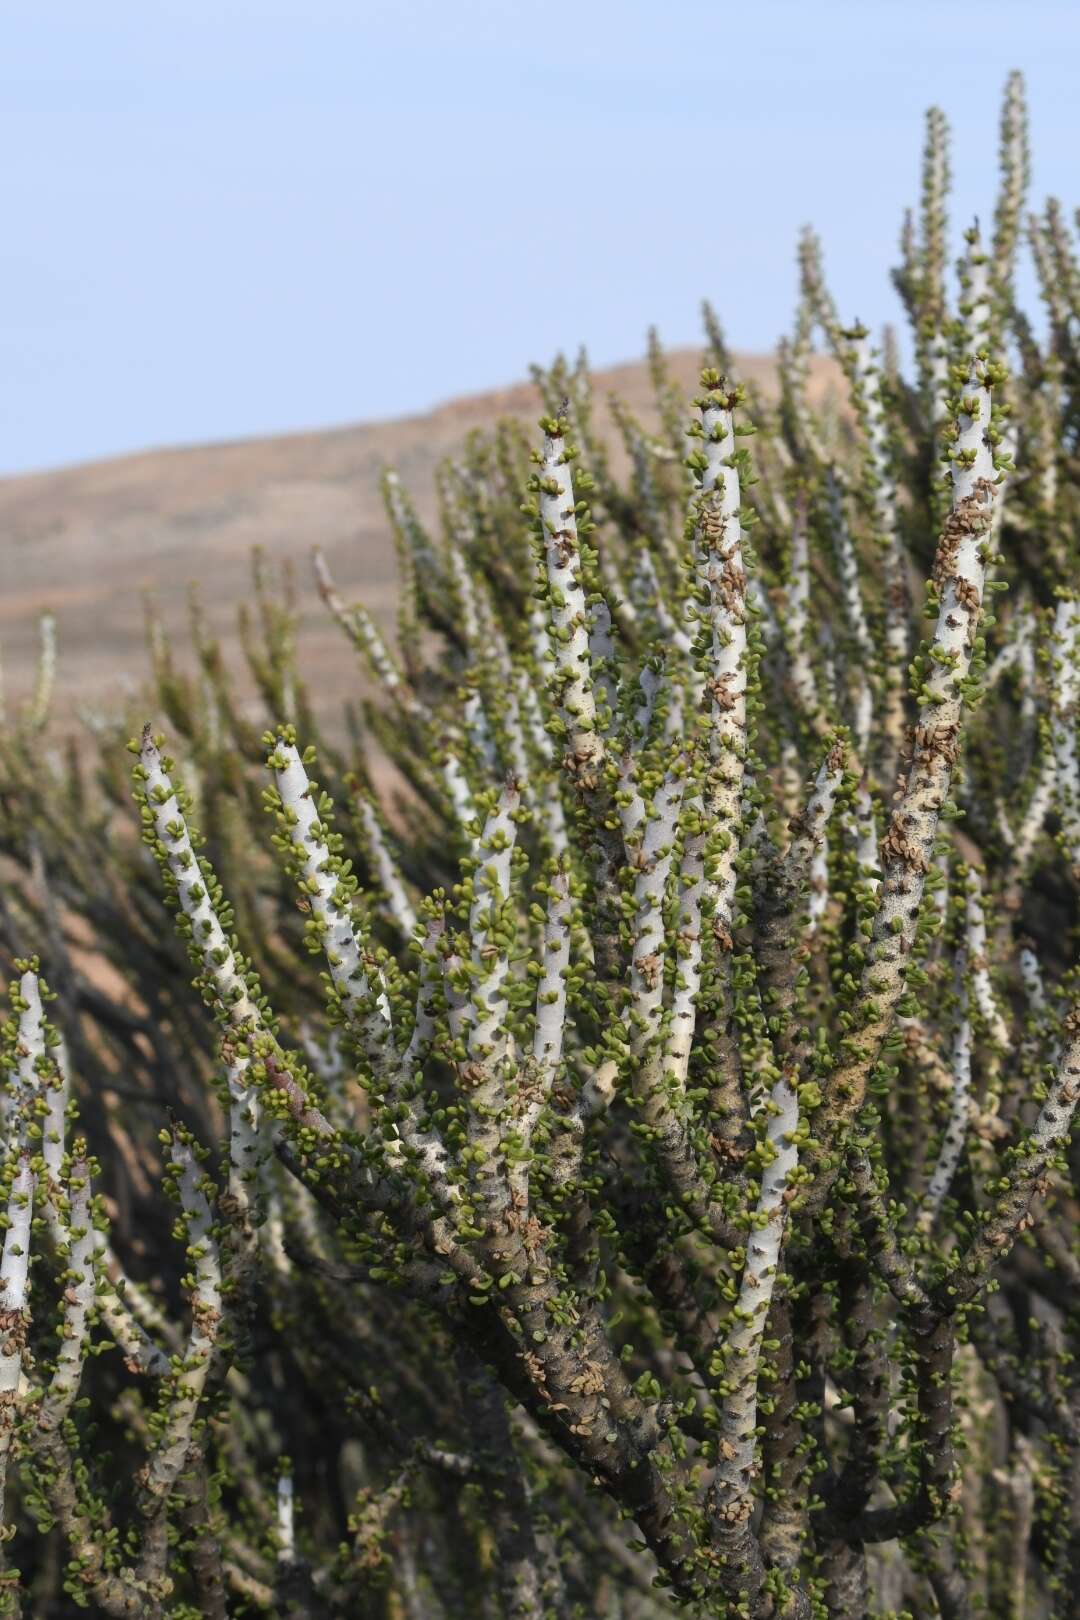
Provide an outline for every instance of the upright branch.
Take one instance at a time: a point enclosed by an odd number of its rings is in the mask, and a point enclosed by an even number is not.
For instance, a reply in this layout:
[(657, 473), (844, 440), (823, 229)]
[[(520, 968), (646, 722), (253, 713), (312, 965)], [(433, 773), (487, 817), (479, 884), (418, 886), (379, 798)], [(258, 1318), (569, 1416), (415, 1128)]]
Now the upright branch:
[(760, 1187), (746, 1242), (746, 1252), (736, 1303), (732, 1306), (726, 1336), (713, 1361), (719, 1412), (716, 1467), (709, 1498), (709, 1512), (717, 1526), (719, 1543), (748, 1573), (751, 1586), (761, 1583), (755, 1569), (761, 1557), (747, 1546), (748, 1525), (753, 1510), (758, 1412), (758, 1369), (770, 1306), (777, 1286), (789, 1187), (798, 1159), (797, 1131), (800, 1113), (791, 1075), (782, 1072), (775, 1080), (765, 1107), (765, 1128), (757, 1150), (760, 1168)]
[(182, 1211), (190, 1266), (191, 1328), (186, 1346), (164, 1395), (162, 1430), (140, 1480), (144, 1512), (149, 1519), (160, 1512), (179, 1475), (190, 1447), (222, 1316), (221, 1271), (212, 1207), (217, 1193), (200, 1165), (200, 1156), (191, 1137), (177, 1126), (171, 1131), (169, 1173), (174, 1179)]
[[(623, 1617), (627, 1620), (865, 1620), (868, 1614), (1067, 1618), (1080, 1575), (1077, 1187), (1080, 616), (1075, 550), (1079, 271), (1070, 219), (1052, 199), (1020, 240), (1028, 167), (1022, 85), (1012, 76), (1002, 118), (1002, 184), (991, 233), (967, 232), (959, 265), (948, 233), (948, 128), (937, 109), (927, 119), (922, 206), (907, 211), (895, 284), (914, 329), (914, 374), (895, 335), (841, 325), (812, 232), (800, 241), (801, 291), (776, 403), (744, 382), (712, 309), (693, 427), (673, 361), (650, 335), (651, 404), (611, 401), (606, 435), (584, 358), (534, 370), (547, 409), (537, 450), (515, 417), (467, 434), (435, 474), (436, 527), (396, 473), (384, 485), (401, 577), (397, 639), (340, 596), (321, 557), (317, 583), (364, 665), (340, 728), (297, 669), (294, 592), (259, 560), (238, 621), (245, 682), (193, 603), (194, 677), (156, 614), (149, 621), (152, 704), (170, 718), (190, 795), (149, 728), (133, 745), (139, 822), (126, 818), (113, 719), (95, 715), (67, 750), (45, 697), (0, 724), (0, 953), (14, 981), (0, 1059), (0, 1540), (0, 1610), (35, 1615), (86, 1604), (113, 1620), (269, 1612), (292, 1620)], [(907, 578), (939, 532), (918, 656)], [(1023, 315), (1020, 247), (1032, 249), (1049, 329)], [(1016, 353), (1007, 424), (995, 354)], [(46, 625), (39, 688), (52, 684), (53, 632)], [(817, 329), (843, 373), (811, 356)], [(1008, 588), (999, 623), (985, 598)]]
[(595, 786), (606, 753), (598, 722), (589, 636), (589, 615), (572, 471), (576, 451), (565, 442), (568, 424), (563, 416), (542, 421), (545, 438), (536, 473), (530, 485), (537, 499), (550, 611), (550, 632), (555, 669), (553, 693), (558, 707), (566, 750), (563, 763), (573, 778), (588, 790)]
[(36, 1180), (26, 1150), (16, 1154), (5, 1168), (7, 1221), (0, 1261), (0, 1427), (0, 1510), (4, 1503), (8, 1466), (17, 1418), (17, 1405), (29, 1327), (29, 1272), (31, 1256), (31, 1227)]
[(907, 771), (880, 850), (882, 879), (860, 981), (818, 1126), (818, 1150), (824, 1155), (814, 1200), (819, 1204), (838, 1167), (833, 1148), (840, 1134), (859, 1112), (869, 1080), (901, 1004), (935, 843), (959, 754), (966, 715), (977, 701), (978, 685), (973, 672), (989, 555), (988, 541), (999, 475), (994, 452), (1000, 437), (993, 414), (992, 388), (1001, 382), (1001, 369), (992, 362), (974, 359), (954, 377), (958, 385), (947, 441), (953, 502), (938, 547), (928, 595), (937, 613), (934, 634), (911, 668), (918, 713)]
[(746, 457), (736, 446), (734, 412), (741, 396), (739, 389), (729, 389), (716, 371), (706, 370), (701, 378), (703, 392), (697, 402), (702, 417), (695, 433), (699, 443), (689, 461), (700, 479), (700, 492), (692, 508), (694, 565), (698, 592), (698, 615), (703, 633), (699, 657), (707, 695), (706, 739), (709, 763), (702, 791), (703, 809), (712, 833), (707, 879), (714, 928), (730, 932), (733, 915), (736, 860), (740, 845), (743, 785), (747, 753), (747, 697), (751, 667), (740, 480)]
[(1075, 873), (1080, 872), (1080, 753), (1078, 749), (1078, 719), (1080, 715), (1080, 604), (1075, 597), (1063, 595), (1056, 605), (1051, 643), (1052, 676), (1051, 739), (1056, 780), (1055, 802), (1061, 821), (1061, 836), (1065, 854)]
[(389, 1004), (378, 980), (378, 969), (368, 943), (358, 930), (351, 904), (358, 885), (349, 862), (341, 857), (342, 838), (331, 829), (332, 801), (307, 774), (306, 765), (314, 762), (313, 748), (301, 759), (291, 727), (276, 735), (268, 734), (268, 768), (273, 773), (274, 788), (266, 790), (266, 800), (281, 829), (275, 841), (291, 855), (290, 872), (311, 909), (305, 927), (311, 949), (326, 956), (335, 994), (332, 1015), (339, 1017), (354, 1037), (363, 1056), (378, 1075), (395, 1061)]
[(1014, 294), (1013, 283), (1017, 251), (1021, 238), (1030, 174), (1027, 113), (1023, 75), (1016, 70), (1008, 76), (1000, 123), (1000, 189), (995, 213), (991, 255), (993, 284), (997, 306), (998, 332), (1011, 315)]
[(918, 315), (916, 329), (920, 374), (932, 421), (943, 419), (946, 410), (948, 360), (945, 339), (945, 273), (947, 257), (947, 198), (951, 178), (948, 153), (949, 129), (944, 113), (936, 106), (927, 112), (922, 184), (921, 231), (918, 297)]

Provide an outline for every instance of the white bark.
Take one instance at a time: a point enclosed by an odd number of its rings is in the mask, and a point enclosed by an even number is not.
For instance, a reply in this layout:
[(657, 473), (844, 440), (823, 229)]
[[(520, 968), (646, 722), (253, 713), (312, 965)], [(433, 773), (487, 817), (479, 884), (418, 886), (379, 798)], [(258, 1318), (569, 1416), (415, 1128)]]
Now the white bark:
[(748, 664), (746, 581), (742, 550), (740, 477), (735, 459), (734, 398), (719, 385), (705, 394), (702, 403), (702, 494), (694, 540), (696, 575), (706, 600), (701, 612), (710, 638), (704, 668), (710, 701), (708, 739), (711, 766), (704, 791), (705, 808), (712, 836), (706, 879), (716, 923), (726, 930), (731, 928), (734, 907), (735, 861), (738, 854), (746, 743), (746, 699)]
[(589, 617), (583, 580), (571, 466), (562, 433), (549, 431), (545, 436), (543, 456), (536, 484), (543, 540), (557, 699), (566, 727), (568, 755), (575, 771), (589, 772), (603, 755), (603, 745), (598, 733), (589, 640)]
[(277, 1559), (279, 1564), (290, 1565), (296, 1560), (294, 1497), (293, 1477), (291, 1472), (283, 1471), (278, 1478), (276, 1501)]
[(367, 662), (372, 672), (387, 694), (408, 714), (423, 721), (430, 720), (430, 710), (416, 695), (402, 673), (376, 626), (365, 609), (358, 604), (348, 608), (338, 593), (323, 554), (317, 547), (313, 554), (313, 564), (319, 589), (325, 603)]
[(572, 917), (569, 873), (563, 869), (557, 869), (547, 882), (547, 902), (542, 944), (541, 972), (537, 984), (533, 1058), (550, 1085), (561, 1063), (566, 1023), (566, 981), (569, 969)]
[(972, 978), (972, 987), (975, 1004), (983, 1020), (991, 1040), (1002, 1053), (1011, 1045), (1009, 1027), (1002, 1013), (990, 974), (987, 934), (981, 878), (976, 870), (970, 869), (967, 876), (965, 902), (966, 950)]
[(6, 1209), (8, 1223), (0, 1257), (0, 1524), (4, 1523), (4, 1504), (7, 1470), (14, 1430), (19, 1387), (29, 1322), (28, 1301), (32, 1219), (35, 1183), (25, 1152), (19, 1160), (11, 1183)]
[(145, 1487), (151, 1498), (161, 1503), (172, 1489), (188, 1452), (217, 1337), (222, 1313), (221, 1272), (213, 1218), (203, 1172), (190, 1144), (176, 1131), (172, 1141), (173, 1167), (178, 1173), (179, 1194), (187, 1228), (187, 1249), (191, 1272), (191, 1327), (185, 1350), (166, 1397), (164, 1426), (145, 1467)]
[(882, 399), (882, 377), (866, 333), (855, 338), (853, 348), (854, 403), (866, 441), (870, 461), (873, 510), (877, 533), (884, 548), (884, 635), (883, 658), (884, 700), (882, 727), (890, 761), (899, 751), (904, 725), (904, 689), (909, 656), (907, 588), (907, 566), (899, 525), (898, 495), (893, 465), (893, 454), (889, 439), (889, 418)]
[(63, 1300), (60, 1344), (53, 1374), (43, 1398), (38, 1420), (42, 1427), (56, 1428), (67, 1415), (78, 1393), (90, 1338), (90, 1317), (95, 1305), (96, 1265), (99, 1248), (93, 1220), (89, 1168), (83, 1159), (73, 1164), (68, 1184), (69, 1206), (67, 1224), (69, 1238), (63, 1258), (66, 1272)]
[(326, 808), (316, 803), (315, 794), (298, 750), (294, 743), (278, 740), (267, 758), (281, 806), (277, 816), (295, 857), (298, 885), (311, 909), (345, 1022), (358, 1036), (366, 1056), (380, 1074), (396, 1062), (392, 1038), (390, 1009), (369, 944), (354, 921), (347, 870), (327, 845), (331, 832)]
[(797, 503), (791, 534), (791, 564), (786, 596), (786, 644), (793, 688), (798, 702), (806, 716), (812, 719), (819, 710), (817, 683), (810, 651), (810, 569), (808, 517), (805, 500)]
[(675, 973), (671, 1004), (670, 1026), (665, 1057), (665, 1081), (677, 1095), (684, 1092), (697, 1019), (697, 1002), (702, 983), (702, 905), (705, 893), (705, 852), (708, 840), (708, 828), (704, 818), (701, 794), (697, 789), (686, 800), (683, 812), (683, 843), (678, 875), (679, 888), (675, 948)]
[(633, 803), (623, 811), (623, 826), (628, 862), (637, 874), (634, 883), (629, 1015), (632, 1049), (642, 1057), (652, 1052), (660, 1030), (663, 1003), (666, 950), (664, 902), (674, 854), (680, 808), (685, 785), (686, 759), (677, 758), (653, 791), (650, 803), (635, 793)]
[(367, 852), (386, 902), (386, 910), (405, 940), (410, 939), (417, 928), (417, 915), (407, 891), (401, 871), (377, 811), (364, 793), (357, 796), (357, 813), (367, 841)]
[(756, 1442), (758, 1370), (766, 1320), (773, 1295), (785, 1223), (785, 1195), (797, 1163), (798, 1102), (788, 1076), (782, 1075), (774, 1080), (767, 1107), (768, 1116), (761, 1151), (763, 1162), (759, 1194), (752, 1220), (737, 1302), (732, 1309), (722, 1352), (722, 1372), (716, 1389), (722, 1404), (717, 1428), (718, 1458), (712, 1489), (712, 1509), (715, 1516), (728, 1523), (744, 1522), (751, 1514)]
[(1052, 640), (1052, 666), (1051, 737), (1056, 769), (1056, 803), (1062, 826), (1061, 836), (1065, 851), (1075, 873), (1080, 873), (1080, 756), (1077, 745), (1077, 729), (1080, 722), (1080, 601), (1066, 597), (1057, 603)]
[(470, 1056), (480, 1063), (499, 1062), (507, 1053), (508, 1040), (505, 984), (509, 973), (508, 920), (505, 915), (510, 903), (511, 862), (517, 833), (514, 815), (521, 801), (517, 784), (507, 783), (494, 810), (487, 817), (479, 845), (478, 864), (474, 877), (469, 923), (472, 952), (473, 984), (468, 1022), (468, 1044)]
[(965, 951), (957, 954), (955, 982), (956, 1010), (952, 1034), (950, 1112), (936, 1162), (923, 1201), (919, 1219), (922, 1230), (929, 1233), (951, 1185), (965, 1148), (971, 1111), (972, 1057), (972, 1030), (969, 995), (966, 980), (967, 963)]
[(214, 884), (213, 874), (196, 856), (177, 793), (165, 769), (160, 753), (147, 725), (142, 738), (140, 756), (146, 800), (143, 814), (157, 841), (174, 882), (180, 908), (189, 925), (191, 943), (200, 960), (204, 972), (227, 1019), (235, 1030), (244, 1025), (250, 1032), (261, 1028), (261, 1019), (231, 945), (222, 928), (211, 895)]
[(845, 1058), (830, 1080), (827, 1107), (839, 1117), (849, 1117), (861, 1103), (867, 1079), (904, 989), (922, 898), (961, 737), (969, 676), (982, 603), (996, 476), (990, 437), (991, 411), (989, 380), (983, 367), (973, 362), (959, 405), (952, 453), (953, 506), (939, 545), (934, 576), (939, 595), (937, 622), (922, 669), (920, 703), (911, 762), (881, 848), (883, 878), (868, 956), (861, 977), (861, 1025), (845, 1039)]

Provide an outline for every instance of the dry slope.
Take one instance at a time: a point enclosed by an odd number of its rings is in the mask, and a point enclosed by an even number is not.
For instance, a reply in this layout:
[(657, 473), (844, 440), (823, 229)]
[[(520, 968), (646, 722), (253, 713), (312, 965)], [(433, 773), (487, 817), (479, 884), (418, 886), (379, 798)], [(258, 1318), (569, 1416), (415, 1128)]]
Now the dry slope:
[[(141, 681), (144, 672), (142, 593), (153, 589), (163, 616), (183, 645), (187, 584), (199, 580), (213, 622), (229, 640), (237, 603), (248, 585), (250, 549), (258, 542), (272, 559), (294, 558), (300, 588), (300, 663), (321, 706), (328, 709), (357, 683), (354, 659), (314, 593), (309, 563), (310, 548), (322, 545), (345, 593), (362, 598), (386, 629), (391, 623), (395, 583), (393, 551), (379, 493), (380, 470), (396, 466), (425, 518), (432, 514), (432, 469), (474, 427), (491, 425), (500, 415), (537, 416), (540, 402), (532, 386), (524, 384), (451, 402), (412, 418), (267, 439), (142, 454), (0, 481), (0, 628), (7, 689), (12, 700), (27, 692), (32, 679), (37, 614), (47, 606), (57, 615), (60, 651), (57, 713), (61, 718), (83, 705), (102, 707)], [(597, 399), (616, 390), (645, 421), (654, 421), (646, 368), (638, 362), (597, 374)], [(692, 392), (700, 359), (696, 350), (671, 355), (672, 373)], [(773, 366), (766, 358), (740, 360), (742, 374), (768, 384)], [(819, 386), (832, 374), (822, 362)]]

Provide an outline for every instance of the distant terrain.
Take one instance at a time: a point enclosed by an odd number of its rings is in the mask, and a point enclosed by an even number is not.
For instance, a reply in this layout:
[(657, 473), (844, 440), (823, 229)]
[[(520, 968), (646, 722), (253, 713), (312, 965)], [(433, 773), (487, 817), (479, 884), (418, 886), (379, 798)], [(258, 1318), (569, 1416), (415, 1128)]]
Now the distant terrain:
[[(541, 406), (535, 388), (522, 384), (452, 401), (410, 418), (262, 439), (145, 453), (0, 481), (0, 637), (8, 702), (18, 701), (32, 685), (39, 612), (48, 607), (57, 617), (59, 648), (56, 714), (61, 721), (81, 706), (101, 710), (141, 683), (146, 669), (143, 633), (143, 594), (150, 588), (186, 662), (187, 585), (198, 580), (215, 629), (234, 642), (235, 608), (249, 587), (251, 550), (258, 543), (272, 560), (294, 559), (299, 592), (301, 669), (327, 716), (359, 681), (355, 658), (318, 598), (311, 577), (310, 549), (321, 545), (347, 599), (361, 598), (387, 631), (392, 627), (396, 564), (378, 484), (383, 466), (396, 466), (424, 519), (433, 517), (432, 470), (473, 428), (491, 426), (502, 415), (536, 418)], [(647, 369), (641, 361), (596, 373), (597, 401), (616, 391), (646, 423), (655, 424)], [(668, 356), (673, 376), (692, 393), (701, 356), (689, 348)], [(740, 357), (740, 374), (769, 388), (775, 369), (768, 357)], [(818, 387), (828, 387), (833, 370), (822, 360), (814, 376)]]

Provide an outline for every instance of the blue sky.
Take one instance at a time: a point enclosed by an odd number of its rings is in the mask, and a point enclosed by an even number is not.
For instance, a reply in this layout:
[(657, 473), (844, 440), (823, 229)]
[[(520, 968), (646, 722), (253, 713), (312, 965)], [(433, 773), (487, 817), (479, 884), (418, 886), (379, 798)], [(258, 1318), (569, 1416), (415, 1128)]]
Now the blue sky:
[(697, 341), (699, 298), (712, 298), (735, 345), (764, 350), (787, 325), (794, 294), (793, 244), (801, 222), (818, 226), (841, 312), (878, 324), (896, 313), (888, 278), (902, 206), (916, 199), (923, 110), (938, 101), (955, 129), (956, 226), (993, 208), (999, 92), (1011, 66), (1026, 71), (1032, 107), (1035, 193), (1076, 203), (1078, 5), (1064, 0), (710, 0), (577, 0), (572, 6), (495, 0), (93, 0), (38, 0), (7, 12), (0, 61), (3, 245), (0, 249), (0, 473), (159, 445), (233, 437), (396, 414), (524, 376), (528, 363), (585, 340), (597, 364), (637, 355), (651, 320), (671, 345)]

